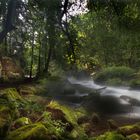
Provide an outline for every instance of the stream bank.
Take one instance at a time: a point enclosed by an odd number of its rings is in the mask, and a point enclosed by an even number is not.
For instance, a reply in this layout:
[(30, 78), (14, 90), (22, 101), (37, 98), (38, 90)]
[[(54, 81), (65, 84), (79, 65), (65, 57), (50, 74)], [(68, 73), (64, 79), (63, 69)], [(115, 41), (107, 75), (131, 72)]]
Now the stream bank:
[[(98, 88), (94, 89), (81, 85), (78, 83), (71, 83), (70, 79), (53, 79), (49, 80), (40, 80), (39, 82), (32, 84), (21, 85), (15, 88), (7, 88), (0, 91), (0, 109), (0, 133), (1, 139), (8, 140), (24, 140), (28, 139), (32, 140), (36, 139), (65, 140), (63, 139), (72, 140), (97, 140), (99, 139), (104, 140), (108, 140), (109, 137), (112, 140), (119, 138), (121, 140), (125, 140), (127, 136), (139, 132), (139, 126), (135, 132), (133, 129), (137, 126), (131, 126), (133, 124), (139, 121), (139, 120), (135, 118), (130, 121), (130, 118), (126, 119), (123, 117), (114, 117), (107, 115), (98, 111), (93, 110), (89, 111), (85, 105), (92, 99), (92, 102), (97, 100), (97, 96), (99, 99), (101, 95), (97, 91)], [(132, 132), (124, 136), (122, 135), (122, 131), (119, 131), (120, 128), (126, 125), (130, 125), (132, 130)], [(85, 81), (86, 85), (88, 85)]]

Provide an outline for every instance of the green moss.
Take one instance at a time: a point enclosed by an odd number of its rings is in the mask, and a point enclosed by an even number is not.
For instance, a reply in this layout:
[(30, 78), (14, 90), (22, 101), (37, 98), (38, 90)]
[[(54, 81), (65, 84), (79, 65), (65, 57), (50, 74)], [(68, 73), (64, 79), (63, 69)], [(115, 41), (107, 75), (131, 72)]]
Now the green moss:
[(9, 133), (9, 134), (6, 138), (6, 140), (23, 140), (27, 139), (34, 140), (52, 140), (53, 138), (58, 139), (63, 139), (64, 134), (66, 133), (63, 128), (63, 124), (61, 122), (57, 121), (51, 120), (51, 116), (50, 118), (49, 113), (48, 114), (47, 112), (43, 114), (43, 117), (45, 117), (42, 122), (40, 122), (36, 123), (23, 126)]
[(125, 137), (120, 134), (118, 134), (115, 132), (109, 132), (105, 133), (105, 134), (95, 138), (92, 140), (127, 140)]
[(10, 111), (9, 111), (12, 118), (15, 119), (20, 116), (19, 111), (18, 112), (19, 108), (22, 108), (29, 102), (27, 101), (21, 96), (20, 95), (15, 88), (6, 88), (8, 89), (1, 90), (0, 93), (0, 101), (2, 101), (0, 104), (1, 105), (3, 105), (9, 108)]
[(6, 89), (1, 91), (1, 97), (9, 101), (9, 102), (13, 102), (17, 100), (19, 101), (23, 101), (23, 99), (19, 94), (15, 88), (8, 88)]
[(37, 123), (35, 124), (29, 125), (21, 127), (20, 128), (13, 131), (9, 133), (9, 134), (6, 138), (6, 140), (22, 140), (29, 139), (40, 140), (44, 140), (48, 139), (49, 140), (50, 138), (49, 134), (48, 136), (48, 131), (43, 124), (39, 123)]
[(84, 128), (80, 127), (82, 126), (77, 126), (77, 128), (76, 126), (74, 130), (73, 128), (73, 130), (70, 134), (70, 136), (72, 139), (81, 140), (87, 140), (88, 138), (88, 137), (85, 132)]
[(36, 88), (34, 87), (36, 86), (28, 85), (23, 85), (19, 87), (19, 90), (20, 94), (25, 95), (32, 94), (36, 94), (37, 92)]
[[(70, 138), (68, 139), (74, 139), (79, 140), (77, 139), (81, 140), (85, 140), (87, 139), (87, 135), (85, 133), (84, 128), (78, 125), (77, 122), (78, 118), (82, 116), (84, 114), (86, 114), (85, 110), (82, 108), (80, 108), (76, 110), (70, 108), (66, 106), (63, 106), (58, 103), (54, 101), (52, 101), (48, 106), (52, 108), (58, 109), (62, 111), (65, 115), (66, 120), (71, 123), (74, 127), (71, 132), (66, 135)], [(65, 127), (67, 125), (65, 124), (61, 125)]]
[(16, 127), (19, 127), (30, 124), (32, 123), (30, 119), (25, 117), (22, 117), (16, 120), (15, 121), (13, 125)]
[(128, 140), (140, 140), (140, 136), (137, 134), (134, 134), (127, 136)]
[(79, 110), (75, 110), (66, 106), (61, 105), (55, 101), (51, 101), (49, 105), (48, 106), (52, 108), (59, 109), (65, 114), (65, 117), (68, 121), (69, 122), (75, 126), (77, 125), (77, 121), (79, 117), (83, 115), (83, 112)]
[(140, 133), (140, 123), (137, 123), (137, 124), (125, 126), (119, 128), (118, 131), (120, 133), (124, 135), (130, 135), (134, 133)]
[(42, 118), (43, 118), (42, 121), (45, 126), (49, 131), (49, 133), (54, 134), (56, 134), (54, 135), (60, 138), (65, 132), (66, 124), (63, 123), (59, 120), (52, 120), (51, 115), (51, 113), (49, 112), (44, 112)]
[(8, 113), (10, 112), (10, 108), (9, 107), (4, 105), (0, 105), (0, 114), (1, 114), (5, 113), (3, 114)]
[(0, 136), (2, 136), (2, 137), (6, 135), (7, 131), (12, 119), (11, 116), (11, 109), (10, 109), (8, 101), (5, 99), (0, 98)]
[(11, 119), (11, 118), (9, 114), (4, 114), (6, 115), (1, 117), (0, 115), (0, 137), (1, 137), (5, 136), (8, 131), (9, 125), (10, 127)]

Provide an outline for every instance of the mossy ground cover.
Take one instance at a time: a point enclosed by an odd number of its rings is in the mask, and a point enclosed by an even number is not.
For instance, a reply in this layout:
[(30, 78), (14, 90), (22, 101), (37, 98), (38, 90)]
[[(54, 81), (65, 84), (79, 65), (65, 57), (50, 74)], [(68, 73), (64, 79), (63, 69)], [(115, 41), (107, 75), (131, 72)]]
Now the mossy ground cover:
[[(108, 132), (99, 136), (95, 136), (94, 129), (97, 123), (92, 120), (92, 115), (88, 113), (82, 108), (72, 108), (66, 105), (58, 103), (57, 101), (50, 101), (46, 98), (37, 94), (34, 87), (30, 87), (26, 89), (32, 91), (33, 88), (34, 93), (29, 91), (26, 95), (21, 93), (14, 88), (10, 88), (6, 89), (0, 91), (0, 137), (5, 140), (54, 140), (52, 139), (59, 140), (125, 140), (127, 139), (132, 140), (140, 135), (135, 130), (134, 133), (130, 133), (124, 136), (120, 131), (114, 130), (116, 132)], [(86, 121), (81, 124), (78, 123), (79, 118), (83, 117), (88, 118)], [(139, 127), (135, 127), (139, 124), (135, 126), (130, 125), (131, 129), (137, 128), (139, 131)]]

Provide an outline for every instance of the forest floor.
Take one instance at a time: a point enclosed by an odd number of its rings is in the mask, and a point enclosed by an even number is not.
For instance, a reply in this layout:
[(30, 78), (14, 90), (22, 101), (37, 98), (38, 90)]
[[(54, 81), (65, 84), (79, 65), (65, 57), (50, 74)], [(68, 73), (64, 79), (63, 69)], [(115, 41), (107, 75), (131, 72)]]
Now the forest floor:
[[(48, 93), (48, 87), (45, 85), (49, 82), (38, 82), (36, 83), (27, 81), (29, 82), (21, 83), (17, 84), (17, 83), (9, 85), (2, 86), (0, 89), (0, 99), (6, 102), (10, 103), (10, 107), (8, 109), (12, 109), (12, 113), (7, 111), (7, 105), (6, 105), (1, 102), (0, 104), (4, 109), (0, 109), (0, 120), (3, 125), (0, 126), (0, 130), (2, 130), (0, 135), (3, 138), (7, 140), (14, 140), (16, 136), (16, 138), (20, 140), (26, 139), (30, 139), (32, 134), (26, 134), (28, 132), (24, 132), (24, 130), (28, 125), (34, 128), (33, 125), (37, 124), (37, 128), (39, 127), (37, 123), (41, 123), (41, 128), (45, 131), (47, 127), (52, 132), (49, 132), (49, 136), (47, 134), (48, 139), (53, 140), (49, 137), (53, 132), (53, 138), (55, 134), (56, 139), (65, 139), (69, 140), (76, 139), (82, 140), (84, 136), (84, 138), (90, 138), (94, 137), (93, 140), (96, 140), (95, 137), (108, 132), (112, 132), (111, 137), (117, 137), (114, 135), (114, 131), (116, 132), (120, 131), (118, 135), (122, 134), (126, 137), (128, 132), (128, 136), (135, 133), (140, 132), (140, 125), (136, 131), (133, 127), (130, 130), (121, 130), (121, 127), (127, 125), (132, 126), (138, 122), (140, 120), (136, 118), (128, 118), (112, 116), (100, 115), (93, 112), (91, 113), (87, 112), (82, 106), (76, 107), (72, 107), (58, 100), (51, 97)], [(7, 129), (9, 135), (1, 133), (6, 130), (5, 127), (5, 121), (7, 124), (8, 118), (5, 120), (6, 115), (1, 114), (6, 111), (12, 118), (12, 123), (8, 125), (11, 127)], [(24, 120), (19, 120), (24, 117), (28, 119), (33, 123), (25, 123)], [(47, 119), (45, 115), (46, 111), (51, 113), (51, 120), (47, 113)], [(69, 134), (67, 136), (63, 136), (63, 130)], [(18, 133), (20, 132), (23, 138), (19, 138)], [(55, 82), (51, 80), (51, 84)], [(46, 120), (50, 122), (46, 124)], [(62, 120), (62, 124), (58, 121)], [(31, 137), (35, 136), (36, 138), (36, 133)], [(45, 122), (45, 129), (43, 128)], [(23, 132), (26, 136), (22, 135)], [(59, 89), (55, 89), (56, 92)], [(6, 110), (5, 111), (5, 106), (6, 106)], [(13, 101), (15, 102), (13, 105)], [(106, 137), (108, 137), (108, 133), (107, 135)], [(106, 140), (109, 138), (105, 139)]]

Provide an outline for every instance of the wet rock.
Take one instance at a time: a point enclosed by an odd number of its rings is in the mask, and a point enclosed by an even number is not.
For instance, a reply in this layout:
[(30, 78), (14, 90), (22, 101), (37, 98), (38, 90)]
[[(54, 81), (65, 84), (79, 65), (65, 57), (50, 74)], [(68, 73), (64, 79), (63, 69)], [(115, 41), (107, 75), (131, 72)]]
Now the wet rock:
[(130, 105), (135, 106), (140, 106), (140, 100), (127, 96), (123, 95), (121, 96), (120, 97), (120, 98), (128, 102)]
[(35, 87), (31, 86), (25, 86), (23, 85), (19, 87), (18, 90), (21, 95), (25, 95), (36, 94), (37, 91), (36, 91)]
[(63, 81), (63, 93), (61, 94), (67, 95), (71, 95), (75, 94), (76, 91), (73, 85), (66, 79)]
[(74, 88), (76, 89), (81, 93), (89, 93), (93, 91), (93, 89), (89, 88), (79, 84), (73, 84)]
[(110, 130), (114, 130), (118, 128), (118, 126), (117, 122), (111, 119), (107, 121), (108, 126)]
[(50, 112), (51, 114), (52, 119), (56, 120), (60, 120), (64, 123), (67, 124), (66, 130), (69, 131), (70, 131), (74, 128), (72, 124), (66, 119), (65, 115), (62, 111), (62, 110), (49, 107), (46, 107), (46, 111)]
[(101, 120), (98, 114), (97, 113), (93, 113), (91, 116), (91, 122), (94, 124), (98, 124), (100, 121)]
[(137, 124), (125, 126), (118, 128), (118, 132), (125, 136), (135, 134), (133, 133), (140, 134), (140, 123), (137, 123)]
[(9, 82), (11, 82), (12, 79), (12, 81), (15, 80), (19, 80), (23, 79), (24, 72), (23, 71), (21, 67), (19, 67), (21, 66), (17, 64), (12, 58), (8, 57), (2, 57), (1, 61), (0, 59), (1, 67), (1, 77), (4, 81)]
[(46, 107), (46, 111), (50, 112), (52, 117), (52, 119), (57, 120), (61, 120), (62, 122), (66, 122), (65, 114), (61, 111), (61, 110), (49, 107)]
[(86, 124), (85, 122), (82, 126), (84, 129), (85, 133), (89, 136), (93, 133), (93, 129), (92, 125), (88, 122)]
[(140, 136), (137, 134), (134, 134), (127, 136), (128, 140), (140, 140)]
[(80, 124), (88, 123), (90, 121), (89, 117), (85, 116), (80, 116), (82, 117), (78, 118), (77, 122), (80, 126)]
[(74, 127), (78, 125), (77, 122), (77, 121), (79, 117), (84, 115), (81, 108), (80, 112), (79, 110), (76, 110), (65, 105), (66, 106), (59, 104), (59, 103), (55, 101), (52, 101), (46, 106), (52, 109), (57, 109), (63, 111), (61, 112), (62, 116), (66, 119), (63, 120), (65, 120)]

